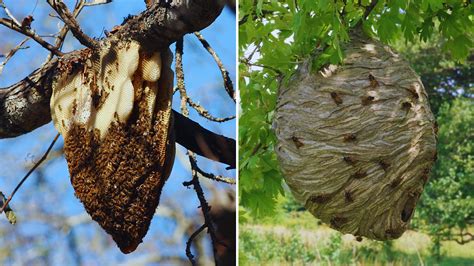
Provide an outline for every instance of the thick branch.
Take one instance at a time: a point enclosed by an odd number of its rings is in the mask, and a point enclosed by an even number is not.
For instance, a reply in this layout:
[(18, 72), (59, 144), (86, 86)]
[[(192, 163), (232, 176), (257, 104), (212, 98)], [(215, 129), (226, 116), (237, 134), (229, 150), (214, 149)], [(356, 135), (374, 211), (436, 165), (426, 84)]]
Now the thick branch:
[[(116, 40), (132, 38), (138, 40), (145, 46), (154, 46), (154, 51), (166, 48), (180, 37), (184, 35), (201, 29), (212, 23), (222, 10), (222, 6), (218, 1), (210, 0), (196, 0), (189, 4), (184, 1), (173, 1), (179, 3), (168, 8), (161, 7), (157, 4), (139, 15), (129, 20), (109, 38)], [(58, 60), (54, 60), (37, 70), (25, 79), (7, 88), (0, 89), (0, 138), (15, 137), (29, 132), (50, 121), (49, 100), (51, 96), (51, 86), (52, 76)], [(75, 51), (63, 57), (75, 58), (82, 51)], [(50, 47), (53, 51), (56, 47)]]
[[(149, 49), (160, 50), (168, 47), (171, 43), (186, 34), (201, 30), (213, 22), (221, 12), (223, 5), (220, 1), (208, 0), (199, 0), (189, 1), (173, 1), (170, 7), (162, 7), (157, 3), (139, 15), (129, 19), (116, 31), (106, 39), (101, 41), (135, 39)], [(52, 88), (52, 79), (58, 60), (54, 59), (41, 68), (36, 70), (23, 80), (7, 88), (0, 88), (0, 138), (11, 138), (27, 133), (51, 121), (49, 104)], [(175, 124), (177, 135), (177, 142), (186, 147), (195, 149), (198, 154), (230, 165), (235, 167), (235, 141), (213, 133), (202, 128), (199, 124), (175, 114), (176, 120)], [(77, 57), (81, 50), (64, 55), (62, 60)]]
[(125, 20), (123, 26), (113, 35), (121, 39), (133, 39), (139, 42), (146, 47), (153, 50), (161, 50), (166, 48), (184, 35), (204, 28), (208, 26), (215, 20), (222, 10), (225, 3), (221, 0), (173, 0), (168, 7), (163, 7), (160, 3), (163, 1), (157, 1), (149, 8), (137, 16), (131, 17)]
[(199, 124), (177, 112), (173, 111), (174, 115), (175, 133), (176, 141), (189, 150), (191, 150), (197, 154), (212, 160), (221, 162), (229, 165), (231, 168), (235, 168), (236, 164), (236, 145), (235, 140), (212, 132), (200, 126)]
[(0, 89), (0, 138), (9, 138), (18, 136), (29, 132), (51, 121), (51, 117), (49, 105), (51, 94), (51, 81), (53, 72), (58, 60), (53, 60), (41, 68), (36, 70), (23, 80), (5, 89)]

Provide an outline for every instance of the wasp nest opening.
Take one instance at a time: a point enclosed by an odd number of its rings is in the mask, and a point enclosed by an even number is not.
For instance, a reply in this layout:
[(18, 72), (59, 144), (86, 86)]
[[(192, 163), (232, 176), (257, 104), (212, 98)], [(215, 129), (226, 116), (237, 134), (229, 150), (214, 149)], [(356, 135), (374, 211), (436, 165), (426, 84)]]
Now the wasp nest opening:
[(436, 141), (433, 116), (428, 103), (427, 95), (419, 78), (409, 65), (388, 47), (375, 40), (370, 39), (359, 29), (351, 33), (353, 41), (344, 47), (346, 56), (342, 65), (328, 67), (319, 72), (310, 72), (309, 64), (301, 65), (287, 87), (280, 89), (274, 124), (278, 142), (276, 151), (286, 181), (295, 196), (312, 214), (341, 232), (381, 240), (393, 239), (401, 236), (407, 227), (426, 180), (427, 170), (431, 168), (436, 150)]
[(54, 125), (64, 138), (64, 150), (76, 196), (81, 200), (87, 211), (113, 238), (123, 252), (128, 253), (136, 249), (146, 233), (157, 206), (162, 188), (171, 171), (174, 159), (174, 140), (171, 107), (173, 73), (170, 67), (172, 60), (171, 52), (167, 50), (160, 53), (143, 51), (138, 43), (133, 42), (108, 44), (84, 56), (82, 65), (64, 65), (60, 66), (53, 84), (53, 94), (51, 100), (51, 111)]

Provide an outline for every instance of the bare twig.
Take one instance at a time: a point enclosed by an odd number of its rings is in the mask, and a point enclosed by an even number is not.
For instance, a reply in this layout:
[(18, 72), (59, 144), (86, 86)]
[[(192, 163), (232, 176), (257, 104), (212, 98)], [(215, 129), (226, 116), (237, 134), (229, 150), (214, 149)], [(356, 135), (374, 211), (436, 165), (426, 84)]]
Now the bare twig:
[(235, 179), (229, 177), (225, 177), (220, 175), (215, 175), (211, 173), (204, 172), (203, 170), (199, 168), (200, 169), (196, 169), (200, 175), (206, 178), (217, 181), (233, 185), (237, 184), (236, 183)]
[(189, 116), (189, 112), (186, 106), (186, 101), (187, 95), (184, 82), (184, 75), (183, 68), (182, 57), (184, 53), (183, 48), (183, 38), (181, 38), (177, 40), (176, 44), (176, 48), (175, 63), (176, 69), (177, 87), (180, 93), (181, 103), (181, 111), (184, 116), (187, 117)]
[(208, 173), (199, 168), (199, 167), (196, 162), (197, 161), (191, 161), (191, 166), (201, 175), (209, 179), (226, 183), (231, 184), (236, 184), (235, 179), (227, 177), (224, 177), (220, 175), (215, 175), (211, 173)]
[(255, 47), (249, 55), (245, 59), (246, 62), (251, 62), (253, 57), (257, 50), (259, 50), (262, 43), (263, 42), (259, 42), (259, 43), (255, 45)]
[(60, 0), (47, 0), (48, 4), (56, 11), (63, 21), (68, 27), (79, 42), (85, 46), (91, 48), (97, 47), (99, 45), (97, 41), (86, 35), (81, 29), (79, 24), (75, 18), (74, 14), (71, 14), (66, 5)]
[(189, 259), (193, 266), (196, 265), (196, 260), (195, 262), (194, 256), (191, 251), (191, 247), (192, 243), (197, 236), (207, 227), (205, 224), (203, 224), (193, 233), (191, 235), (187, 241), (186, 244), (186, 255)]
[[(69, 27), (65, 23), (59, 32), (57, 37), (56, 38), (55, 45), (56, 49), (61, 50), (63, 44), (66, 36), (69, 31)], [(78, 1), (73, 12), (73, 17), (77, 17), (82, 10), (85, 4), (86, 4), (85, 0), (81, 0), (79, 1)], [(46, 62), (50, 61), (52, 59), (53, 55), (54, 54), (50, 53), (46, 60)]]
[[(235, 116), (232, 116), (224, 118), (218, 118), (211, 115), (205, 108), (191, 100), (191, 99), (187, 94), (184, 84), (184, 74), (180, 71), (176, 70), (177, 80), (177, 89), (180, 93), (181, 103), (181, 109), (185, 117), (189, 116), (189, 112), (186, 107), (186, 102), (202, 116), (209, 120), (216, 122), (223, 122), (231, 120), (235, 118)], [(182, 67), (182, 59), (181, 57), (183, 53), (182, 51), (179, 58), (177, 53), (176, 58), (176, 66), (178, 63), (178, 59)], [(178, 46), (179, 41), (177, 41)]]
[(33, 172), (47, 157), (52, 148), (59, 137), (59, 134), (57, 134), (51, 143), (47, 150), (37, 163), (36, 163), (22, 179), (15, 188), (11, 194), (3, 205), (0, 210), (1, 214), (8, 206), (13, 197), (18, 190), (26, 180)]
[[(76, 5), (72, 14), (74, 18), (77, 18), (80, 13), (83, 9), (84, 7), (88, 6), (92, 6), (110, 3), (113, 0), (98, 0), (90, 2), (86, 2), (86, 0), (80, 0), (78, 1), (77, 1)], [(59, 50), (61, 49), (64, 42), (66, 36), (69, 31), (69, 27), (65, 23), (59, 32), (56, 38), (55, 45), (55, 47)], [(53, 54), (51, 53), (48, 57), (46, 61), (47, 62), (52, 59)], [(60, 19), (61, 18), (57, 16), (53, 16), (58, 18)]]
[(6, 55), (5, 59), (0, 65), (0, 74), (1, 76), (4, 67), (8, 62), (15, 54), (18, 50), (23, 49), (21, 48), (26, 49), (22, 47), (22, 46), (31, 38), (27, 37), (15, 47)]
[(39, 44), (56, 55), (59, 56), (65, 55), (64, 54), (47, 42), (45, 41), (37, 34), (32, 30), (28, 28), (17, 25), (10, 19), (0, 18), (0, 24), (1, 24), (9, 28), (25, 35), (36, 41)]
[[(201, 208), (205, 221), (202, 227), (207, 227), (210, 235), (213, 249), (214, 259), (217, 265), (216, 247), (217, 241), (215, 233), (215, 230), (210, 213), (210, 207), (207, 202), (205, 198), (204, 193), (200, 184), (197, 170), (192, 166), (196, 164), (196, 160), (195, 156), (193, 152), (188, 150), (188, 156), (191, 163), (192, 180), (188, 182), (183, 183), (184, 186), (188, 186), (193, 185), (195, 191), (200, 202)], [(184, 76), (182, 60), (183, 50), (183, 38), (180, 38), (176, 43), (175, 67), (177, 79), (177, 86), (181, 96), (181, 111), (184, 116), (189, 116), (189, 111), (186, 104), (186, 91), (184, 83)], [(194, 257), (190, 250), (186, 250), (186, 254), (191, 263), (195, 263)], [(187, 242), (192, 242), (191, 238)], [(200, 232), (191, 234), (193, 235), (197, 234)]]
[(209, 120), (216, 122), (225, 122), (233, 119), (236, 117), (235, 115), (227, 117), (221, 118), (215, 117), (210, 114), (209, 111), (200, 105), (196, 103), (189, 97), (188, 97), (186, 93), (186, 102), (202, 116)]
[(225, 90), (226, 90), (228, 94), (234, 102), (236, 101), (235, 96), (235, 92), (233, 86), (233, 84), (228, 72), (223, 65), (222, 62), (219, 57), (209, 44), (202, 35), (198, 32), (194, 32), (195, 35), (199, 40), (205, 49), (211, 54), (218, 66), (221, 72), (224, 83)]
[[(216, 230), (210, 212), (211, 208), (208, 203), (205, 197), (203, 190), (199, 181), (199, 178), (196, 169), (192, 168), (191, 170), (192, 174), (192, 180), (187, 182), (183, 182), (183, 186), (190, 186), (192, 185), (196, 193), (200, 203), (200, 207), (204, 217), (205, 222), (203, 226), (208, 227), (208, 232), (210, 236), (213, 249), (215, 263), (217, 266), (217, 249), (216, 247), (219, 241), (217, 239), (216, 234)], [(190, 153), (189, 158), (191, 165), (196, 163), (196, 159), (194, 154)]]
[(283, 73), (279, 70), (273, 67), (260, 64), (253, 63), (242, 61), (241, 62), (247, 65), (248, 66), (250, 66), (259, 67), (271, 70), (275, 72), (279, 75), (283, 75)]
[(0, 0), (0, 7), (2, 7), (5, 11), (7, 15), (17, 26), (21, 26), (21, 23), (14, 17), (10, 11), (6, 6), (3, 1), (4, 0)]

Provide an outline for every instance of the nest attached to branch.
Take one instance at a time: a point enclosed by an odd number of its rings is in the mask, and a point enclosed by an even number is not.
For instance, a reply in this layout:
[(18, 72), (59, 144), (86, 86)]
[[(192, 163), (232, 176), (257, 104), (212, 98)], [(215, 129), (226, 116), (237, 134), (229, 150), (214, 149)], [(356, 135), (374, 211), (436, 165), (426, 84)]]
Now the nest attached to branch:
[(436, 127), (434, 118), (429, 106), (426, 92), (420, 79), (407, 63), (388, 47), (366, 36), (360, 28), (351, 33), (351, 42), (345, 46), (345, 60), (341, 66), (331, 65), (318, 72), (310, 72), (310, 62), (299, 67), (289, 84), (280, 90), (274, 123), (278, 143), (276, 150), (285, 179), (296, 199), (304, 205), (312, 214), (339, 231), (378, 240), (388, 240), (400, 237), (407, 228), (417, 202), (428, 179), (430, 170), (436, 158)]
[(64, 150), (76, 196), (80, 199), (88, 213), (112, 236), (122, 252), (129, 253), (135, 250), (145, 236), (158, 204), (162, 188), (171, 171), (174, 159), (175, 148), (171, 105), (173, 82), (173, 73), (170, 67), (172, 60), (171, 51), (153, 52), (146, 51), (136, 42), (105, 43), (99, 50), (86, 53), (79, 59), (83, 64), (66, 63), (59, 66), (53, 86), (53, 94), (51, 100), (51, 111), (54, 124), (64, 139)]

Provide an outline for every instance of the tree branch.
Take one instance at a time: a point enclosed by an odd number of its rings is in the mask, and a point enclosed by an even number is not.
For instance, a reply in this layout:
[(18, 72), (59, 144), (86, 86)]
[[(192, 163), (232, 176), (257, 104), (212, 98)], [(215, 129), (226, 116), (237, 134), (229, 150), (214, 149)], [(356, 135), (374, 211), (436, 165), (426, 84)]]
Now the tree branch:
[(22, 27), (16, 24), (13, 20), (2, 18), (0, 18), (0, 24), (1, 24), (11, 29), (31, 38), (37, 42), (39, 44), (53, 53), (58, 56), (62, 56), (64, 54), (58, 50), (52, 45), (45, 41), (37, 34), (32, 30), (31, 29), (26, 27)]
[[(170, 44), (187, 33), (191, 33), (207, 26), (215, 20), (222, 10), (222, 6), (219, 1), (211, 0), (196, 0), (189, 4), (185, 1), (176, 0), (171, 7), (165, 8), (155, 4), (149, 9), (130, 19), (108, 38), (101, 41), (135, 39), (143, 45), (155, 50), (167, 49)], [(58, 60), (54, 59), (41, 68), (36, 70), (23, 80), (7, 88), (0, 88), (0, 138), (15, 137), (29, 132), (50, 121), (49, 100), (51, 96), (51, 86), (52, 76)], [(63, 56), (62, 60), (73, 59), (84, 50), (78, 50)], [(56, 49), (49, 45), (52, 51)]]
[(211, 55), (217, 64), (221, 72), (224, 83), (225, 90), (226, 90), (229, 96), (235, 103), (235, 93), (232, 81), (229, 75), (229, 73), (225, 68), (222, 62), (219, 57), (214, 50), (201, 34), (200, 32), (194, 32), (195, 35), (199, 40), (203, 46)]
[(379, 0), (372, 0), (370, 4), (368, 5), (370, 6), (365, 7), (365, 11), (363, 15), (363, 18), (366, 19), (367, 19), (367, 18), (375, 7), (377, 5), (378, 1)]
[[(158, 50), (167, 49), (170, 44), (186, 34), (201, 30), (211, 24), (221, 12), (223, 6), (223, 2), (212, 0), (196, 0), (192, 1), (176, 0), (168, 7), (163, 7), (156, 3), (148, 9), (137, 16), (127, 19), (121, 27), (107, 38), (101, 41), (135, 39), (149, 49)], [(52, 90), (52, 79), (58, 60), (57, 58), (50, 61), (21, 81), (6, 88), (0, 88), (0, 138), (11, 138), (27, 133), (51, 121), (51, 117), (49, 103)], [(197, 123), (174, 112), (175, 116), (175, 132), (177, 132), (177, 142), (190, 149), (195, 149), (197, 154), (204, 156), (210, 159), (225, 163), (235, 168), (235, 140), (218, 135), (203, 128)], [(61, 60), (71, 60), (79, 55), (84, 50), (79, 50), (64, 55)], [(56, 51), (55, 54), (62, 54), (52, 46), (48, 44), (51, 51)]]
[(41, 68), (36, 70), (21, 81), (5, 89), (0, 89), (0, 138), (9, 138), (18, 136), (29, 132), (51, 121), (51, 117), (49, 103), (51, 95), (51, 85), (54, 69), (57, 63), (57, 59), (54, 59)]
[(146, 47), (152, 50), (162, 50), (186, 34), (203, 29), (212, 23), (222, 11), (224, 4), (223, 0), (173, 0), (168, 7), (164, 7), (159, 3), (162, 1), (157, 1), (149, 8), (137, 16), (127, 18), (122, 26), (113, 36), (117, 36), (121, 39), (125, 39), (129, 38), (137, 41)]
[(0, 7), (2, 7), (9, 18), (18, 26), (22, 25), (21, 24), (12, 14), (9, 9), (8, 9), (3, 1), (4, 0), (0, 0)]
[(4, 61), (1, 63), (0, 64), (0, 74), (1, 76), (4, 67), (8, 62), (16, 53), (17, 51), (21, 49), (25, 49), (29, 47), (23, 47), (23, 45), (31, 38), (27, 37), (22, 41), (7, 54)]
[(62, 1), (54, 0), (47, 0), (48, 4), (56, 11), (63, 21), (68, 27), (79, 42), (85, 46), (91, 48), (98, 47), (98, 41), (94, 40), (85, 34), (81, 29), (78, 22), (75, 18), (75, 15), (71, 14), (71, 13), (67, 7)]
[(197, 154), (205, 157), (209, 159), (227, 164), (233, 169), (236, 167), (236, 145), (235, 140), (212, 132), (202, 127), (197, 123), (192, 120), (173, 110), (175, 127), (175, 135), (176, 141), (189, 150), (191, 150)]
[[(195, 155), (192, 151), (188, 150), (188, 157), (191, 164), (192, 180), (187, 182), (182, 183), (184, 186), (188, 186), (193, 185), (195, 191), (200, 202), (200, 207), (204, 217), (205, 222), (203, 226), (207, 227), (210, 235), (212, 244), (215, 263), (217, 266), (217, 256), (215, 228), (210, 215), (210, 207), (207, 202), (204, 193), (200, 184), (199, 178), (197, 174), (197, 170), (195, 169), (196, 161)], [(180, 38), (176, 44), (175, 64), (175, 68), (177, 76), (177, 86), (180, 92), (181, 98), (181, 113), (186, 117), (190, 114), (186, 104), (185, 94), (186, 90), (184, 82), (184, 74), (182, 61), (183, 51), (183, 38)], [(190, 252), (186, 251), (188, 257), (194, 266), (195, 263), (193, 256)]]
[(205, 226), (207, 225), (203, 224), (194, 232), (193, 232), (189, 238), (186, 243), (186, 255), (191, 263), (193, 264), (191, 265), (196, 265), (196, 262), (194, 258), (195, 258), (191, 251), (191, 247), (192, 243), (197, 236), (207, 227)]

